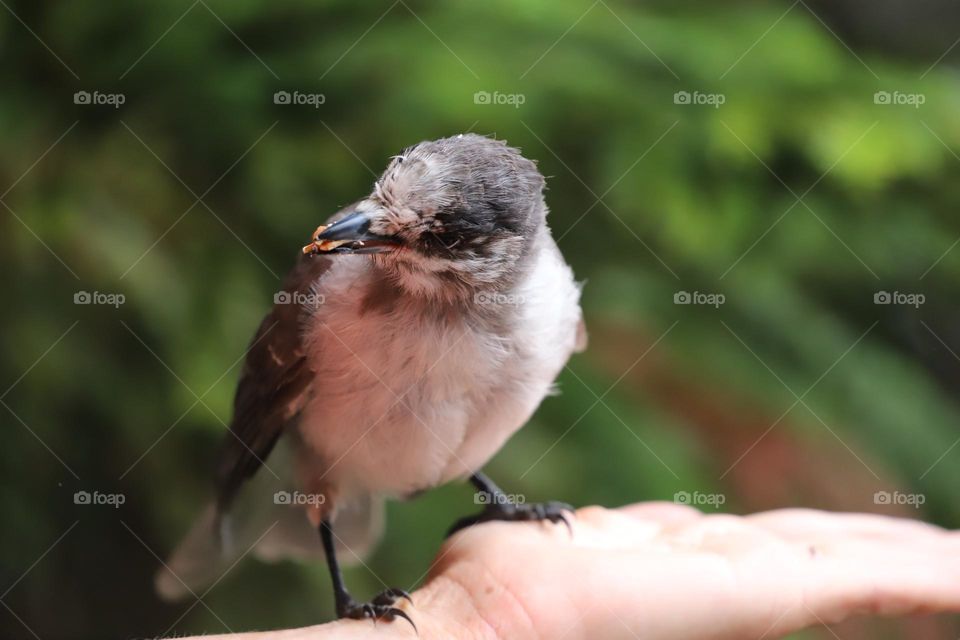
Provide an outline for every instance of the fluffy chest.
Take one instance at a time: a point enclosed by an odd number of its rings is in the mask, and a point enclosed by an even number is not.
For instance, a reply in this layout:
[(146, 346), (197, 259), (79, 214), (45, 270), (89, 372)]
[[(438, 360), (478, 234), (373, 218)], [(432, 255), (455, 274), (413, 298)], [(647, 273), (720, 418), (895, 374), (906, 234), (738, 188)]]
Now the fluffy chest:
[[(318, 287), (324, 302), (305, 326), (305, 344), (315, 379), (312, 398), (300, 417), (301, 440), (319, 464), (312, 466), (342, 490), (400, 495), (431, 487), (478, 470), (534, 412), (574, 348), (580, 318), (578, 289), (557, 251), (544, 252), (524, 284), (507, 296), (478, 298), (476, 305), (494, 305), (482, 312), (425, 305), (406, 296), (390, 296), (371, 272), (349, 268), (350, 262), (328, 272)], [(373, 296), (383, 304), (370, 304)]]
[(301, 439), (322, 462), (323, 474), (343, 488), (401, 494), (437, 484), (450, 459), (455, 458), (477, 409), (497, 384), (502, 371), (514, 354), (507, 338), (475, 328), (456, 314), (427, 313), (398, 299), (390, 306), (373, 307), (355, 292), (373, 288), (355, 273), (350, 286), (340, 286), (343, 275), (333, 272), (323, 288), (324, 301), (308, 326), (306, 338), (311, 367), (315, 372), (314, 393), (300, 420)]

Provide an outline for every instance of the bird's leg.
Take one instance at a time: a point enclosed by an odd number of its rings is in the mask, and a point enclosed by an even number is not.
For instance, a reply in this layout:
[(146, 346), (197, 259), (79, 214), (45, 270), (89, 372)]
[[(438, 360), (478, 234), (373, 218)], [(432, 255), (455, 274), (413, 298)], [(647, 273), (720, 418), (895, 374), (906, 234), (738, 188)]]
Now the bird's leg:
[(408, 615), (402, 610), (392, 606), (398, 598), (404, 598), (412, 603), (410, 595), (401, 589), (389, 588), (380, 593), (371, 601), (366, 603), (358, 602), (350, 595), (345, 586), (335, 552), (332, 527), (329, 520), (322, 520), (319, 529), (322, 542), (332, 580), (335, 602), (336, 613), (339, 618), (383, 620), (391, 621), (398, 617), (407, 620), (416, 630), (416, 626)]
[(562, 522), (573, 532), (565, 512), (573, 512), (573, 507), (565, 503), (558, 502), (536, 503), (530, 504), (513, 501), (487, 476), (480, 471), (470, 476), (469, 480), (477, 490), (477, 502), (485, 506), (481, 512), (473, 516), (465, 517), (455, 522), (448, 532), (448, 536), (466, 527), (483, 522), (496, 520), (509, 521), (536, 521), (547, 520), (554, 523)]
[(470, 476), (469, 480), (474, 486), (478, 492), (486, 495), (492, 504), (494, 495), (505, 500), (505, 493), (487, 476), (483, 472), (478, 472)]

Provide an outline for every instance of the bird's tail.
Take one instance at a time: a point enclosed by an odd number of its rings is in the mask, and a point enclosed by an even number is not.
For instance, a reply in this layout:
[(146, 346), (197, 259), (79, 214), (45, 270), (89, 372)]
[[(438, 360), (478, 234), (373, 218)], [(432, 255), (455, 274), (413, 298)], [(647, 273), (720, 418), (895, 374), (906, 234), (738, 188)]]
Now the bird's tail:
[[(214, 503), (206, 507), (168, 561), (156, 574), (155, 585), (158, 594), (166, 600), (177, 600), (191, 593), (201, 595), (203, 590), (216, 583), (244, 556), (253, 555), (267, 562), (276, 562), (284, 559), (323, 560), (323, 550), (318, 533), (309, 522), (302, 506), (275, 499), (277, 495), (293, 495), (288, 490), (278, 490), (266, 500), (246, 496), (230, 514), (218, 517)], [(343, 566), (358, 563), (370, 553), (383, 532), (385, 520), (383, 498), (368, 495), (346, 504), (338, 504), (333, 521), (338, 558)]]
[(177, 600), (196, 590), (205, 588), (214, 582), (229, 565), (220, 540), (216, 533), (216, 511), (214, 505), (210, 504), (203, 511), (173, 554), (155, 576), (155, 587), (158, 594), (164, 599), (170, 601)]
[[(291, 473), (295, 467), (293, 452), (288, 441), (281, 439), (270, 456), (270, 473), (263, 469), (247, 483), (235, 498), (229, 513), (219, 514), (213, 502), (204, 509), (180, 544), (156, 575), (155, 586), (159, 595), (166, 600), (176, 600), (192, 593), (198, 595), (221, 579), (245, 556), (253, 555), (267, 562), (276, 562), (286, 559), (322, 561), (324, 557), (319, 533), (309, 521)], [(333, 522), (337, 554), (341, 564), (348, 565), (361, 561), (375, 546), (384, 528), (384, 501), (380, 496), (362, 495), (349, 499), (338, 499), (336, 504), (321, 504), (322, 510)]]

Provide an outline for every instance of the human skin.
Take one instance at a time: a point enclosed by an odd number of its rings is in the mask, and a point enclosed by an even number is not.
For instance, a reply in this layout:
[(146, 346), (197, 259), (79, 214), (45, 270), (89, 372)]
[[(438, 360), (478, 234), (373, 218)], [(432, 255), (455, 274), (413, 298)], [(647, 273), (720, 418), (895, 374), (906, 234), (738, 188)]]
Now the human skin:
[[(916, 521), (879, 516), (793, 509), (738, 516), (724, 514), (706, 515), (692, 508), (670, 503), (641, 503), (615, 509), (589, 507), (578, 510), (571, 520), (572, 533), (561, 524), (492, 522), (468, 528), (445, 542), (424, 586), (412, 594), (413, 604), (398, 603), (415, 621), (421, 640), (437, 638), (502, 640), (544, 638), (571, 640), (637, 638), (648, 640), (777, 638), (811, 625), (836, 623), (855, 615), (900, 615), (960, 611), (960, 534)], [(207, 640), (294, 640), (416, 638), (413, 628), (400, 618), (388, 622), (345, 620), (299, 629), (203, 637)]]

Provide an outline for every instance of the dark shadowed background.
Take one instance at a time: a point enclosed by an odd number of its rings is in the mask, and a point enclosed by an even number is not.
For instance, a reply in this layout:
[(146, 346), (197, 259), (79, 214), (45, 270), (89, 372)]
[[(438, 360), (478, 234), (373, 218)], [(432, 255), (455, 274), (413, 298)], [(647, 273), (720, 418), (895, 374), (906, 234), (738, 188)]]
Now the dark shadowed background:
[[(306, 625), (332, 616), (325, 566), (243, 561), (200, 600), (169, 606), (152, 595), (152, 574), (209, 495), (213, 455), (230, 415), (239, 359), (300, 246), (331, 212), (367, 193), (389, 156), (417, 141), (468, 131), (503, 137), (537, 161), (548, 178), (553, 234), (585, 286), (583, 302), (592, 344), (560, 377), (559, 390), (487, 468), (506, 490), (528, 498), (611, 505), (654, 498), (737, 512), (792, 506), (892, 513), (959, 527), (960, 249), (960, 77), (960, 10), (946, 0), (798, 2), (420, 2), (166, 0), (70, 3), (2, 0), (0, 4), (0, 268), (0, 393), (3, 445), (0, 449), (0, 637), (44, 640), (134, 637)], [(390, 509), (388, 537), (372, 559), (346, 576), (358, 596), (421, 581), (449, 523), (476, 508), (466, 486), (449, 486)], [(851, 623), (801, 634), (798, 638), (956, 638), (956, 618)]]

